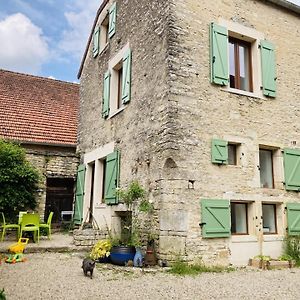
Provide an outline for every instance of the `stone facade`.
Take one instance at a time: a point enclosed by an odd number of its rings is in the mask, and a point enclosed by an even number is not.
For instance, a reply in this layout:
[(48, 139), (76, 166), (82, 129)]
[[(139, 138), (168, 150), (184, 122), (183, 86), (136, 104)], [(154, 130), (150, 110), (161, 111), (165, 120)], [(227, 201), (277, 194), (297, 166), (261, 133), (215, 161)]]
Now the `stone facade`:
[[(137, 179), (146, 187), (150, 201), (154, 202), (159, 246), (158, 253), (161, 258), (173, 259), (178, 255), (189, 261), (201, 257), (205, 262), (221, 264), (245, 264), (249, 258), (259, 254), (276, 256), (280, 254), (286, 226), (285, 202), (300, 202), (299, 193), (285, 190), (282, 148), (300, 148), (300, 134), (299, 111), (297, 104), (300, 95), (299, 27), (300, 23), (299, 14), (267, 1), (223, 0), (215, 1), (179, 0), (157, 1), (117, 0), (117, 12), (116, 33), (105, 48), (95, 59), (92, 55), (92, 44), (89, 45), (81, 73), (79, 139), (78, 149), (84, 162), (87, 154), (110, 143), (121, 152), (120, 187), (126, 186), (132, 179)], [(277, 76), (277, 98), (267, 98), (261, 95), (260, 87), (255, 95), (230, 90), (210, 83), (209, 34), (209, 25), (213, 22), (256, 33), (275, 44)], [(199, 224), (201, 220), (200, 199), (225, 199), (249, 203), (249, 235), (223, 238), (204, 239)], [(132, 68), (131, 101), (123, 110), (107, 119), (101, 119), (103, 76), (108, 67), (108, 63), (128, 42), (132, 53)], [(239, 144), (237, 165), (217, 165), (211, 163), (211, 142), (214, 137)], [(259, 168), (259, 149), (261, 145), (273, 151), (274, 185), (272, 189), (261, 188)], [(262, 203), (276, 204), (277, 235), (262, 235)], [(107, 206), (98, 199), (94, 211), (99, 223), (104, 226), (100, 216), (104, 215), (109, 226), (113, 227), (113, 219), (118, 206)]]
[(75, 147), (61, 147), (41, 145), (34, 145), (24, 144), (23, 147), (25, 148), (27, 160), (31, 162), (34, 167), (39, 171), (40, 177), (39, 189), (37, 193), (38, 211), (42, 219), (45, 211), (46, 198), (47, 186), (47, 178), (64, 178), (73, 179), (75, 183), (77, 167), (78, 167), (79, 159), (75, 151)]

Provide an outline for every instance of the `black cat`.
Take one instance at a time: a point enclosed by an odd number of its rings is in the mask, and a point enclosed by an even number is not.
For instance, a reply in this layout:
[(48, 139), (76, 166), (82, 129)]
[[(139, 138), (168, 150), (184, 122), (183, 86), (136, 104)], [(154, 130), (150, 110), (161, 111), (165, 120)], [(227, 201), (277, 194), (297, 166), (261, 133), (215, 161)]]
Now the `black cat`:
[(83, 261), (82, 265), (83, 271), (85, 276), (88, 276), (87, 273), (90, 272), (90, 278), (92, 279), (94, 267), (95, 267), (95, 261), (89, 258), (85, 258)]

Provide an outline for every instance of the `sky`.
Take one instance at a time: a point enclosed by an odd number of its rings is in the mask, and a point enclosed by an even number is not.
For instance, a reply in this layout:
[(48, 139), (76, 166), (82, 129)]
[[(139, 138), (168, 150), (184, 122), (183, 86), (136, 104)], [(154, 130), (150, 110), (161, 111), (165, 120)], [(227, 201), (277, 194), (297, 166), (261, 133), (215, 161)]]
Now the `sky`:
[(102, 1), (103, 0), (0, 0), (0, 69), (4, 69), (14, 71), (58, 79), (73, 82), (77, 82), (77, 75), (80, 63), (96, 13)]
[[(0, 0), (0, 69), (4, 69), (63, 80), (73, 82), (77, 82), (77, 74), (94, 18), (102, 0)], [(290, 0), (300, 6), (300, 0)]]

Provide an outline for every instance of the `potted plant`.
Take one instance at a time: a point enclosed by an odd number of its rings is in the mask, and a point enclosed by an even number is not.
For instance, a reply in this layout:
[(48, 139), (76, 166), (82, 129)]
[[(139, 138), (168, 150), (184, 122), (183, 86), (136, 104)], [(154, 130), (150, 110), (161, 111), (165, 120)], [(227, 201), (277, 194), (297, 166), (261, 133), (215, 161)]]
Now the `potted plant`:
[(111, 242), (111, 241), (107, 239), (102, 239), (104, 240), (99, 240), (93, 247), (90, 254), (90, 258), (99, 262), (106, 263), (110, 261), (110, 251), (112, 247)]
[[(128, 263), (128, 261), (132, 261), (135, 266), (141, 266), (142, 262), (142, 255), (140, 249), (142, 245), (141, 241), (140, 226), (138, 215), (138, 212), (141, 211), (146, 212), (153, 208), (152, 204), (147, 200), (145, 198), (145, 191), (141, 185), (136, 181), (130, 183), (127, 189), (121, 189), (118, 191), (118, 195), (121, 201), (123, 201), (127, 206), (128, 210), (124, 214), (122, 220), (121, 236), (116, 239), (112, 239), (111, 260), (112, 262), (119, 265), (124, 265)], [(139, 200), (140, 200), (138, 207), (137, 205)]]

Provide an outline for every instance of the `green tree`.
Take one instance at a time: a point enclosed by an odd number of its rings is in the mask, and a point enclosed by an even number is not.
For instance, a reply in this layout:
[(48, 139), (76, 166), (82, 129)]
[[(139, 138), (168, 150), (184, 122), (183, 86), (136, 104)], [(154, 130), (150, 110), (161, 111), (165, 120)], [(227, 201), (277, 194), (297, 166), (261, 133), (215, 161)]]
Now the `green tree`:
[(38, 187), (39, 175), (38, 171), (25, 159), (25, 150), (15, 143), (5, 141), (0, 139), (0, 211), (3, 211), (8, 220), (15, 220), (19, 211), (36, 208), (37, 203), (35, 197), (35, 193)]

